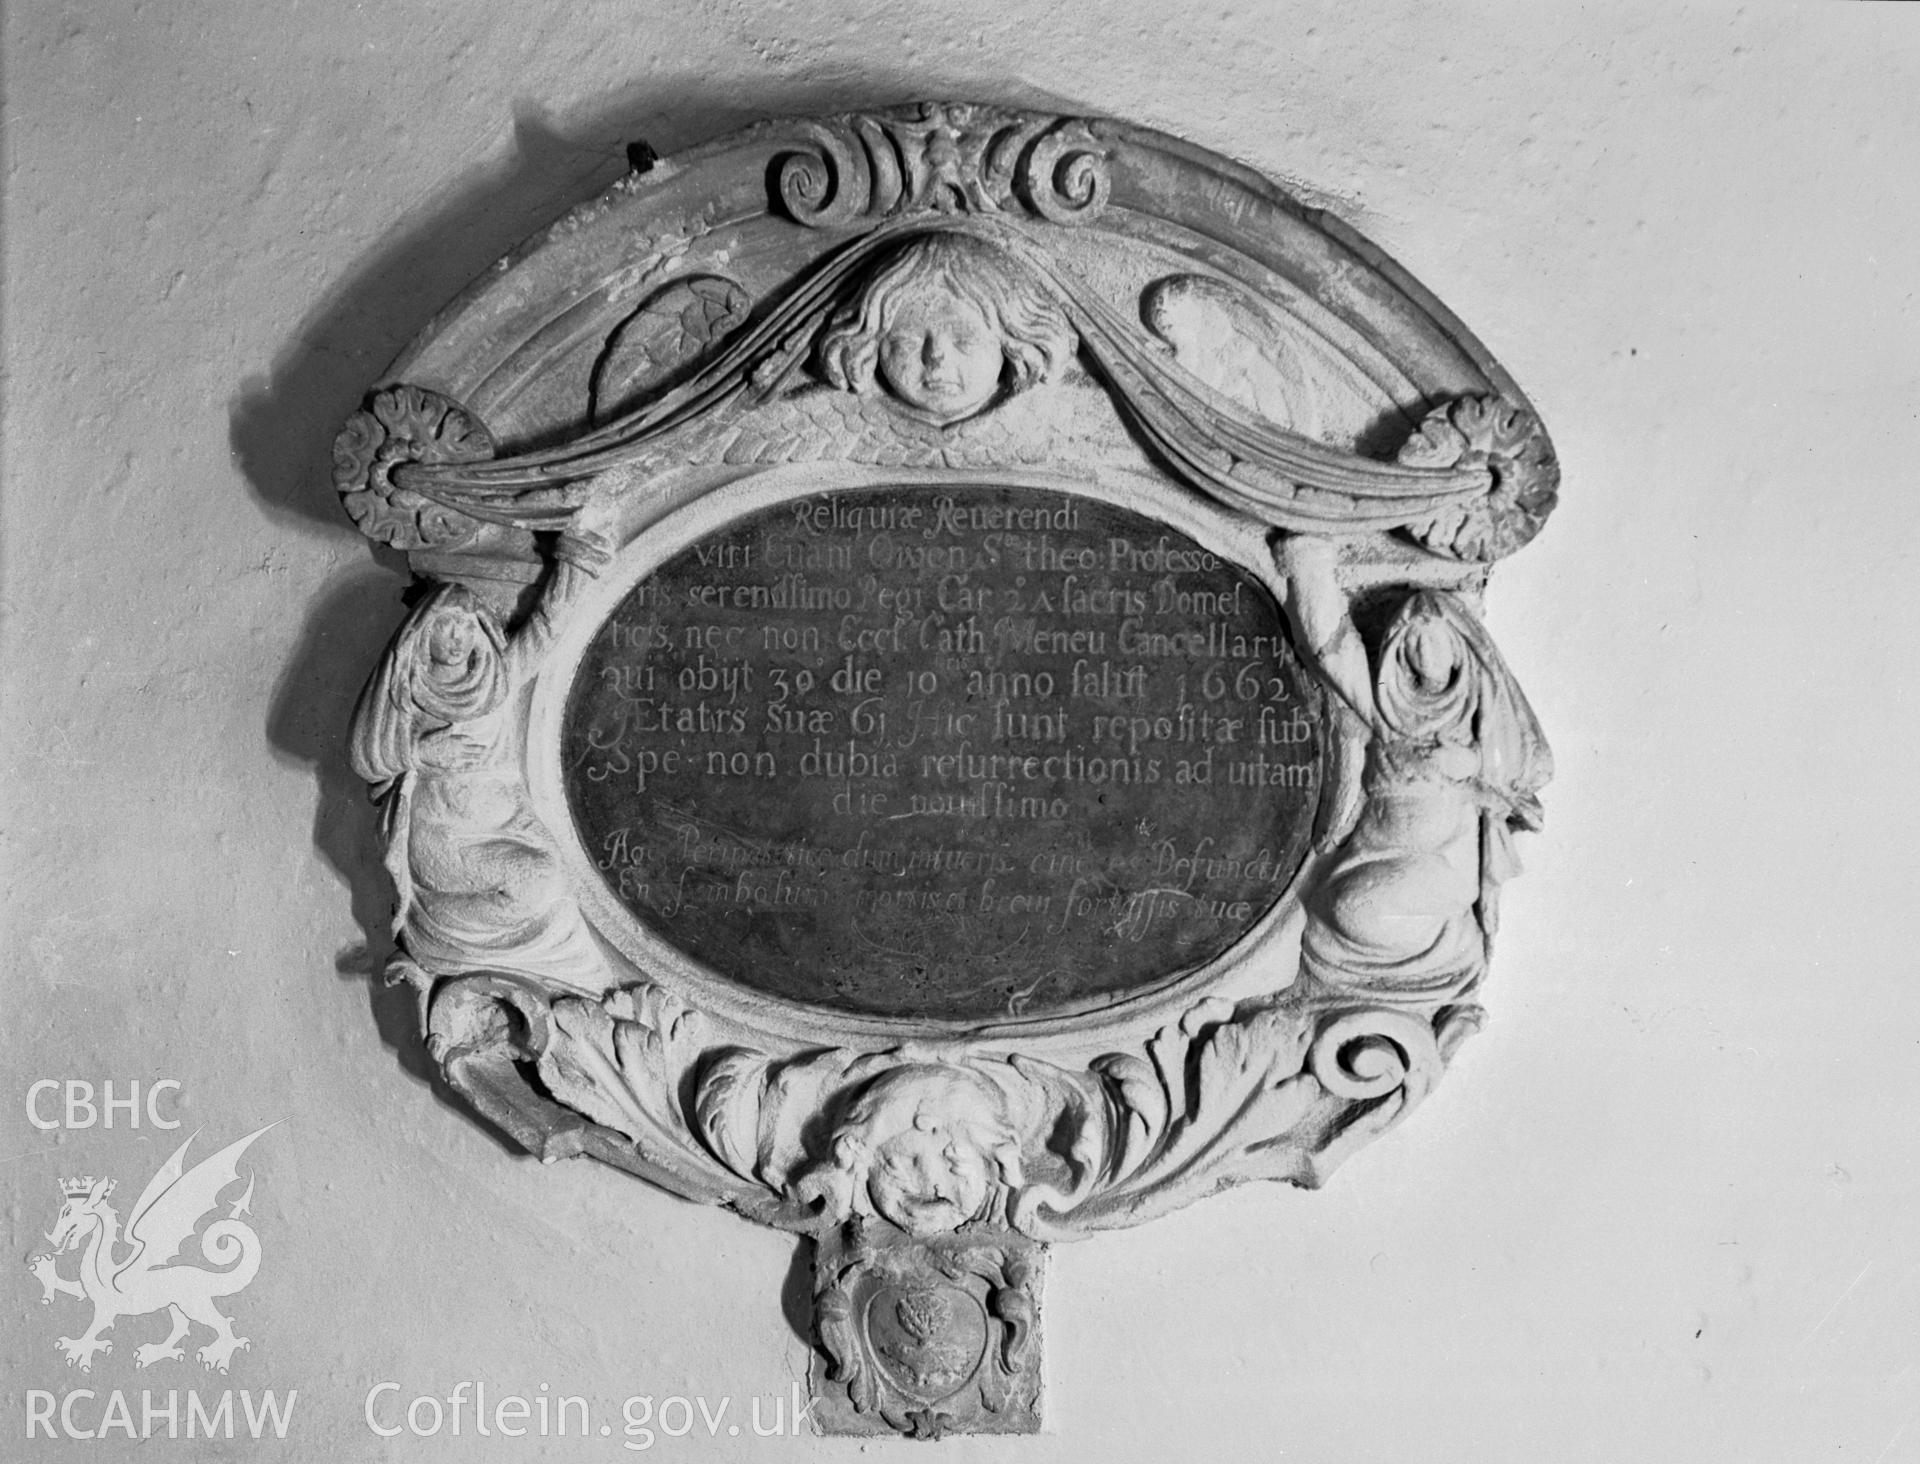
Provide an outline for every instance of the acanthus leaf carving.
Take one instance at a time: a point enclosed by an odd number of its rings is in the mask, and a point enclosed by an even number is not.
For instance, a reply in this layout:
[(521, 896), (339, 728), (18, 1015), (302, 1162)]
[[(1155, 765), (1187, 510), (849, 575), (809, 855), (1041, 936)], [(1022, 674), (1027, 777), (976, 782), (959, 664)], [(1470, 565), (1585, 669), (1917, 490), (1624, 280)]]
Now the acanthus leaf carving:
[(698, 1081), (694, 1110), (697, 1132), (715, 1158), (743, 1179), (765, 1182), (760, 1122), (766, 1109), (769, 1061), (765, 1053), (743, 1048), (728, 1048), (712, 1054)]
[[(1240, 1010), (1205, 1001), (1150, 1040), (1144, 1053), (1107, 1052), (1076, 1074), (1014, 1055), (1007, 1061), (939, 1062), (916, 1050), (815, 1055), (807, 1083), (781, 1083), (782, 1063), (744, 1048), (704, 1045), (702, 1020), (658, 988), (641, 986), (595, 1001), (573, 995), (528, 1004), (525, 991), (512, 994), (517, 1021), (469, 1025), (465, 1041), (441, 1036), (437, 1052), (456, 1086), (469, 1086), (474, 1055), (492, 1045), (518, 1061), (535, 1059), (547, 1093), (600, 1128), (623, 1135), (671, 1188), (797, 1229), (822, 1233), (846, 1224), (876, 1225), (922, 1240), (1001, 1224), (1039, 1241), (1069, 1238), (1163, 1214), (1227, 1185), (1265, 1179), (1313, 1186), (1359, 1141), (1399, 1121), (1423, 1097), (1445, 1059), (1478, 1022), (1478, 1008), (1457, 1005), (1441, 1014), (1341, 1003), (1315, 991)], [(817, 1130), (809, 1143), (776, 1138), (781, 1124)], [(444, 1015), (434, 1030), (451, 1034), (454, 1018)]]

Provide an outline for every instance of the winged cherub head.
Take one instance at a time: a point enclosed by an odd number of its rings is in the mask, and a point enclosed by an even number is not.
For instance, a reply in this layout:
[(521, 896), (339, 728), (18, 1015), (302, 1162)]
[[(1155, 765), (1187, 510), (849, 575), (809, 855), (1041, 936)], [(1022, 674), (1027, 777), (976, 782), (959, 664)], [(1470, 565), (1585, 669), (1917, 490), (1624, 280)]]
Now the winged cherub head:
[(1022, 1178), (1018, 1138), (1006, 1113), (1005, 1097), (984, 1079), (960, 1069), (929, 1063), (912, 1063), (893, 1068), (872, 1082), (852, 1105), (835, 1138), (830, 1170), (849, 1211), (876, 1215), (917, 1238), (950, 1231), (982, 1214), (998, 1189), (1018, 1185)]
[(1005, 391), (1010, 394), (1049, 377), (1074, 350), (1074, 337), (1061, 309), (1035, 281), (994, 245), (970, 235), (944, 231), (921, 235), (900, 249), (875, 272), (852, 305), (835, 318), (819, 341), (821, 373), (837, 388), (864, 393), (879, 379), (895, 399), (918, 415), (943, 426), (975, 414)]

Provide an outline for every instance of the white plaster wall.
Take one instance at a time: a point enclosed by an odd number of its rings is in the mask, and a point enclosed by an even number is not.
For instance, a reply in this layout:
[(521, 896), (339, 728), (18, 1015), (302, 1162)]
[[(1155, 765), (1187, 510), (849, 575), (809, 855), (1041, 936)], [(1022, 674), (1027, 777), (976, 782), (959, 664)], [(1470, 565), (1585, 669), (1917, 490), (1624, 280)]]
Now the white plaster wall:
[[(509, 1151), (429, 1088), (403, 1000), (371, 989), (358, 950), (386, 907), (368, 879), (374, 832), (341, 755), (349, 699), (398, 618), (402, 575), (340, 516), (326, 477), (331, 434), (387, 360), (464, 281), (532, 229), (617, 176), (629, 136), (669, 151), (761, 114), (948, 94), (1116, 113), (1166, 128), (1307, 188), (1384, 245), (1471, 324), (1541, 406), (1565, 460), (1565, 503), (1543, 538), (1498, 574), (1491, 621), (1554, 739), (1560, 771), (1507, 909), (1486, 1031), (1419, 1115), (1312, 1196), (1263, 1187), (1059, 1254), (1049, 1296), (1052, 1436), (942, 1444), (948, 1459), (1465, 1462), (1920, 1460), (1920, 973), (1915, 964), (1916, 402), (1920, 402), (1920, 24), (1900, 5), (1809, 10), (1094, 3), (507, 3), (41, 0), (9, 7), (5, 37), (3, 657), (6, 1283), (0, 1290), (0, 1457), (135, 1457), (131, 1444), (25, 1441), (27, 1388), (298, 1388), (285, 1444), (144, 1445), (136, 1457), (450, 1460), (626, 1458), (617, 1442), (374, 1439), (359, 1418), (373, 1381), (444, 1395), (462, 1378), (517, 1392), (784, 1394), (805, 1354), (780, 1312), (792, 1243), (581, 1164), (544, 1170)], [(110, 1173), (137, 1187), (173, 1142), (151, 1130), (38, 1132), (23, 1111), (31, 1078), (178, 1077), (203, 1146), (282, 1118), (258, 1149), (266, 1267), (232, 1307), (254, 1342), (225, 1385), (179, 1363), (136, 1374), (128, 1338), (84, 1381), (51, 1348), (79, 1307), (43, 1311), (21, 1261), (42, 1246), (62, 1173)], [(853, 1442), (733, 1439), (660, 1441), (654, 1453), (714, 1459), (848, 1459)]]

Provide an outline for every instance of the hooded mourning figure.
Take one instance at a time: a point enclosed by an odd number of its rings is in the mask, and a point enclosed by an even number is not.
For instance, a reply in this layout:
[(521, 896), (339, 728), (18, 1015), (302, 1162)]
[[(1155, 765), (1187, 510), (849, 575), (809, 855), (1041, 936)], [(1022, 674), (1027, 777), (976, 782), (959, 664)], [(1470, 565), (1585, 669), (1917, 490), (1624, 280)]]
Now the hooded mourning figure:
[(1539, 791), (1551, 776), (1551, 758), (1541, 728), (1485, 630), (1454, 595), (1423, 591), (1409, 598), (1383, 636), (1374, 681), (1374, 740), (1365, 775), (1367, 805), (1326, 880), (1311, 898), (1303, 948), (1304, 967), (1317, 981), (1389, 999), (1396, 995), (1422, 1000), (1464, 992), (1484, 973), (1499, 886), (1519, 870), (1512, 833), (1540, 827)]
[[(551, 607), (543, 603), (520, 634), (509, 640), (495, 614), (465, 586), (438, 586), (402, 627), (357, 706), (351, 736), (351, 760), (382, 808), (387, 865), (398, 895), (392, 931), (407, 956), (430, 977), (496, 969), (596, 992), (606, 984), (600, 957), (568, 887), (550, 836), (530, 806), (511, 758), (515, 697), (551, 639)], [(563, 561), (548, 600), (565, 600), (576, 590), (582, 571)]]

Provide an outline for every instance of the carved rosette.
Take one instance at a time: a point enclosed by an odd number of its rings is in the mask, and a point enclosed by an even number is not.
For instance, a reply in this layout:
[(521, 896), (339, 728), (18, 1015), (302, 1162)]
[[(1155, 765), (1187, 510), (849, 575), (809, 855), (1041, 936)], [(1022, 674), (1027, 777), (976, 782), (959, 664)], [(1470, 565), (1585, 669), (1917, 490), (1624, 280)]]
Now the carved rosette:
[(333, 481), (347, 513), (369, 538), (402, 550), (463, 548), (475, 540), (483, 525), (393, 481), (393, 471), (399, 464), (416, 462), (462, 464), (492, 459), (497, 447), (485, 428), (458, 405), (423, 387), (400, 385), (374, 393), (366, 407), (350, 416), (333, 446)]
[(1491, 475), (1491, 487), (1482, 497), (1448, 508), (1408, 530), (1411, 538), (1433, 552), (1464, 560), (1492, 563), (1524, 546), (1539, 532), (1557, 502), (1559, 469), (1543, 427), (1531, 412), (1496, 397), (1466, 397), (1433, 409), (1398, 454), (1398, 461), (1409, 466), (1435, 468), (1485, 468)]
[[(1559, 472), (1543, 426), (1480, 348), (1377, 273), (1371, 291), (1399, 313), (1332, 323), (1258, 297), (1266, 271), (1211, 243), (1168, 276), (1166, 238), (1242, 240), (1249, 261), (1283, 247), (1251, 232), (1268, 196), (1122, 125), (954, 103), (914, 108), (782, 124), (743, 141), (742, 175), (767, 180), (766, 212), (727, 244), (685, 248), (640, 291), (623, 286), (616, 238), (599, 294), (582, 285), (577, 252), (548, 280), (536, 248), (491, 305), (523, 338), (474, 364), (440, 362), (432, 378), (487, 403), (505, 438), (551, 445), (504, 458), (486, 428), (450, 397), (407, 384), (376, 391), (335, 442), (335, 486), (361, 530), (445, 577), (420, 598), (356, 711), (353, 762), (374, 788), (396, 900), (394, 972), (418, 986), (431, 1055), (476, 1109), (544, 1160), (587, 1154), (676, 1193), (815, 1240), (816, 1392), (832, 1432), (1028, 1432), (1039, 1426), (1038, 1318), (1045, 1245), (1140, 1223), (1235, 1184), (1271, 1179), (1309, 1188), (1420, 1105), (1484, 1014), (1478, 999), (1517, 833), (1537, 828), (1550, 762), (1543, 733), (1478, 616), (1485, 566), (1529, 542), (1554, 507)], [(585, 637), (578, 616), (610, 554), (645, 558), (664, 502), (691, 514), (721, 490), (745, 505), (760, 474), (789, 499), (802, 464), (811, 484), (843, 467), (937, 491), (944, 475), (1002, 473), (1124, 506), (1141, 483), (1218, 529), (1272, 589), (1324, 720), (1326, 790), (1316, 791), (1306, 867), (1257, 935), (1123, 1009), (1041, 1023), (860, 1020), (728, 993), (612, 924), (562, 807), (538, 802), (544, 704), (561, 698)], [(561, 357), (576, 336), (577, 421), (518, 420), (499, 384)], [(1163, 197), (1184, 208), (1130, 272), (1115, 265), (1140, 241), (1126, 214)], [(484, 560), (535, 553), (540, 579), (517, 603), (487, 588)], [(1389, 393), (1376, 354), (1340, 356), (1352, 339), (1386, 342), (1404, 379)], [(1390, 460), (1355, 445), (1426, 414)], [(733, 271), (785, 249), (793, 267), (782, 282)], [(629, 228), (647, 193), (637, 184), (614, 202), (607, 229)], [(1128, 178), (1158, 168), (1183, 186), (1128, 194)], [(1483, 361), (1484, 389), (1453, 396), (1462, 362)], [(1282, 926), (1300, 931), (1298, 966), (1277, 964)], [(1107, 298), (1116, 278), (1145, 281), (1134, 299)], [(601, 224), (591, 212), (555, 234), (570, 239)], [(704, 240), (707, 219), (665, 230)], [(1354, 292), (1314, 308), (1361, 310)]]

